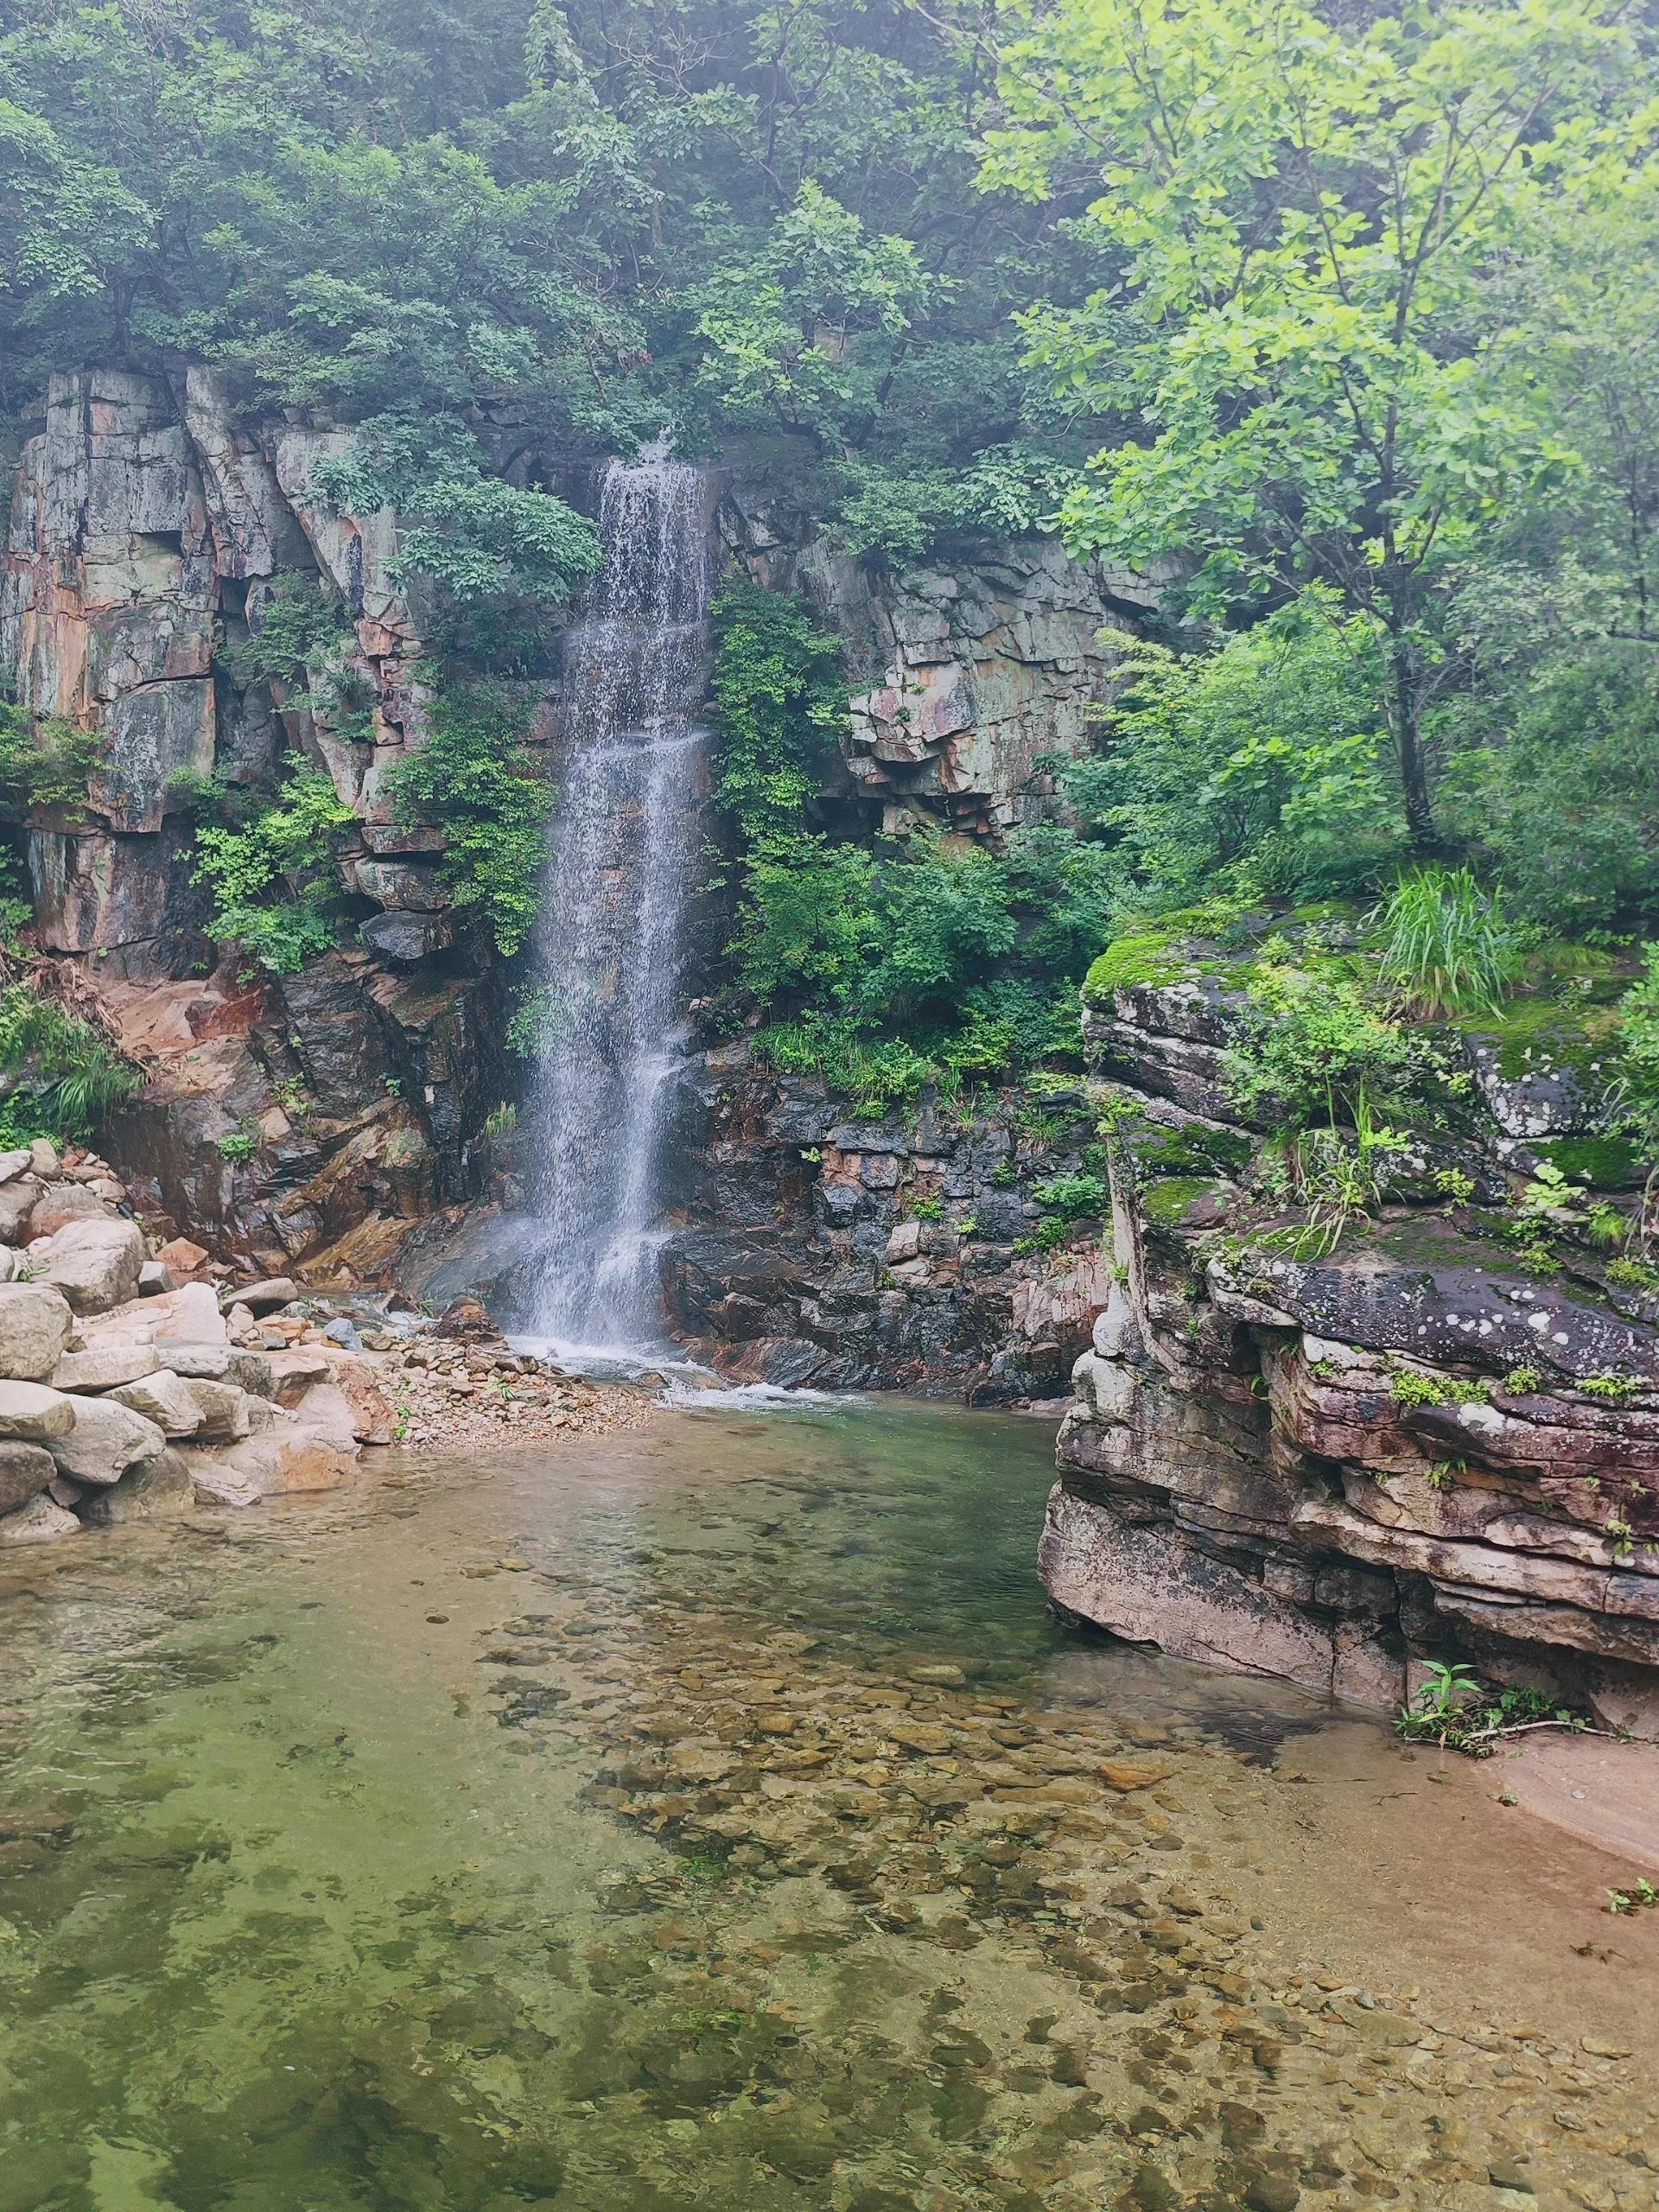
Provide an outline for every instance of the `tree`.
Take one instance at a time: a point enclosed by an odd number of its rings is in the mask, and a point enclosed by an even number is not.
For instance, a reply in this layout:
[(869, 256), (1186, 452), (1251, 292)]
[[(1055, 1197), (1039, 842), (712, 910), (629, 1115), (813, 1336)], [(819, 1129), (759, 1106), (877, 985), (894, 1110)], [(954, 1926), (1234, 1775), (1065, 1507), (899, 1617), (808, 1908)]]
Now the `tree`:
[(1508, 345), (1493, 280), (1526, 220), (1569, 188), (1616, 195), (1630, 180), (1618, 87), (1640, 85), (1634, 37), (1612, 0), (1491, 0), (1481, 5), (1411, 4), (1366, 25), (1327, 21), (1299, 0), (1067, 0), (1004, 54), (1001, 83), (1012, 121), (988, 135), (985, 182), (1040, 197), (1054, 175), (1086, 151), (1104, 187), (1085, 219), (1112, 264), (1112, 279), (1077, 308), (1046, 304), (1024, 318), (1031, 353), (1058, 385), (1124, 423), (1128, 442), (1100, 451), (1062, 512), (1069, 543), (1149, 563), (1172, 554), (1192, 563), (1191, 603), (1212, 614), (1325, 586), (1338, 619), (1373, 625), (1379, 645), (1380, 702), (1398, 758), (1407, 823), (1417, 841), (1434, 836), (1424, 715), (1446, 675), (1444, 615), (1460, 565), (1503, 507), (1567, 476), (1576, 457), (1535, 379)]

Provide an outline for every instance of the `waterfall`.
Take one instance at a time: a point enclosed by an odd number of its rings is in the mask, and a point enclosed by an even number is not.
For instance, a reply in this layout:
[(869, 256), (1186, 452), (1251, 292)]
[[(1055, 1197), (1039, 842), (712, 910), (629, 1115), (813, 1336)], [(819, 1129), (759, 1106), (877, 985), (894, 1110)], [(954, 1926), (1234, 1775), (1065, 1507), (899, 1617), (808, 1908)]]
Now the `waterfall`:
[(609, 464), (598, 512), (604, 565), (563, 647), (565, 755), (548, 854), (534, 954), (539, 1052), (529, 1113), (534, 1224), (525, 1326), (535, 1334), (571, 1345), (626, 1349), (660, 1336), (657, 1262), (663, 1145), (684, 1040), (678, 1020), (683, 918), (698, 850), (706, 734), (693, 720), (707, 689), (711, 570), (708, 474), (696, 467), (647, 454), (637, 465)]

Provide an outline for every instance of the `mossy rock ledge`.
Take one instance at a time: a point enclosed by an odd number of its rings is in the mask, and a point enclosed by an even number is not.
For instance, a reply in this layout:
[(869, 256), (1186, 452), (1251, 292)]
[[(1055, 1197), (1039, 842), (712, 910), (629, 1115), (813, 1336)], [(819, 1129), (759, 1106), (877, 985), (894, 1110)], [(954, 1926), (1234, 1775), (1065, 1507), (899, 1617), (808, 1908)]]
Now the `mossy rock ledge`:
[[(1116, 1284), (1076, 1370), (1039, 1554), (1043, 1583), (1061, 1609), (1122, 1636), (1382, 1709), (1406, 1702), (1430, 1661), (1463, 1660), (1497, 1681), (1531, 1683), (1645, 1738), (1659, 1728), (1659, 1297), (1585, 1246), (1544, 1262), (1505, 1236), (1519, 1183), (1548, 1161), (1586, 1192), (1630, 1190), (1646, 1168), (1595, 1131), (1597, 1042), (1577, 1060), (1505, 1071), (1494, 1048), (1453, 1141), (1435, 1137), (1377, 1217), (1352, 1219), (1329, 1251), (1303, 1217), (1249, 1199), (1244, 1158), (1257, 1139), (1239, 1125), (1221, 1076), (1233, 998), (1224, 962), (1170, 981), (1117, 980), (1084, 1014), (1090, 1057), (1119, 1101), (1113, 1178)], [(1464, 1198), (1437, 1195), (1433, 1168), (1454, 1152)]]

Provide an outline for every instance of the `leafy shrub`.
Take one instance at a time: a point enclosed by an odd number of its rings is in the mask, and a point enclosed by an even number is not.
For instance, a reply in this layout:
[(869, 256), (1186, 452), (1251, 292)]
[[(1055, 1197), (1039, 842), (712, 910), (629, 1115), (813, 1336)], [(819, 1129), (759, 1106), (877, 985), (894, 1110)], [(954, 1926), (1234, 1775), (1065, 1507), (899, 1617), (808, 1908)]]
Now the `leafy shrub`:
[(848, 698), (838, 665), (838, 639), (821, 631), (804, 606), (785, 595), (746, 584), (729, 588), (714, 604), (716, 645), (713, 693), (721, 747), (716, 795), (749, 842), (770, 831), (797, 830), (817, 791), (820, 764), (833, 751), (835, 730), (846, 722)]
[(397, 510), (400, 524), (400, 546), (390, 566), (394, 582), (427, 576), (465, 604), (515, 594), (565, 599), (600, 566), (600, 548), (592, 525), (554, 494), (512, 486), (493, 473), (478, 440), (457, 415), (389, 412), (362, 423), (351, 451), (326, 458), (316, 468), (316, 483), (340, 511), (370, 516), (384, 505)]
[(217, 941), (241, 946), (270, 973), (293, 973), (331, 948), (335, 938), (331, 908), (336, 889), (329, 833), (353, 819), (351, 807), (340, 799), (329, 778), (308, 766), (300, 754), (289, 754), (288, 777), (275, 798), (240, 827), (207, 823), (195, 832), (194, 881), (207, 886), (213, 903), (208, 931)]
[(474, 683), (436, 696), (432, 708), (433, 731), (424, 745), (400, 762), (390, 781), (394, 806), (405, 822), (435, 818), (448, 836), (440, 874), (457, 908), (481, 908), (499, 952), (508, 957), (522, 948), (536, 922), (544, 852), (549, 789), (526, 750), (507, 696), (499, 687)]
[(83, 804), (90, 779), (98, 768), (108, 742), (102, 731), (81, 728), (66, 716), (36, 716), (15, 705), (0, 702), (0, 819), (17, 821), (35, 808)]
[(92, 1133), (111, 1108), (136, 1092), (142, 1082), (137, 1071), (118, 1056), (93, 1027), (22, 980), (0, 986), (0, 1135), (10, 1144), (39, 1136), (84, 1138)]
[(1248, 1115), (1265, 1116), (1281, 1129), (1303, 1130), (1320, 1123), (1352, 1122), (1372, 1104), (1421, 1099), (1433, 1069), (1420, 1045), (1376, 1008), (1357, 982), (1346, 976), (1313, 974), (1291, 967), (1257, 966), (1245, 1009), (1236, 1020), (1234, 1045), (1224, 1054), (1224, 1071), (1235, 1101)]
[(1504, 921), (1500, 893), (1484, 889), (1466, 867), (1422, 868), (1401, 879), (1377, 912), (1384, 977), (1403, 993), (1412, 1011), (1428, 1018), (1492, 1012), (1520, 971), (1521, 954), (1516, 938)]
[(1172, 904), (1209, 893), (1311, 898), (1363, 886), (1398, 851), (1396, 779), (1369, 675), (1376, 644), (1366, 626), (1336, 622), (1324, 601), (1312, 595), (1276, 618), (1200, 654), (1182, 655), (1146, 642), (1125, 648), (1101, 753), (1065, 770), (1064, 785), (1083, 815), (1115, 847), (1126, 887)]
[(1033, 1196), (1041, 1206), (1069, 1221), (1101, 1216), (1109, 1205), (1109, 1185), (1103, 1177), (1084, 1172), (1056, 1176), (1033, 1186)]

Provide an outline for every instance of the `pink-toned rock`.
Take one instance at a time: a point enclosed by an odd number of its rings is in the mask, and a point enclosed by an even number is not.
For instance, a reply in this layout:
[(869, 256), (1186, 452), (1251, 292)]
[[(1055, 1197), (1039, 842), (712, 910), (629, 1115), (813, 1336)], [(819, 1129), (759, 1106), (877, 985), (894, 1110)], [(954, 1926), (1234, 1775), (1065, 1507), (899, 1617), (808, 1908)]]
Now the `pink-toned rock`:
[(185, 1237), (176, 1237), (159, 1247), (155, 1257), (176, 1277), (191, 1275), (207, 1263), (210, 1255), (205, 1249)]

